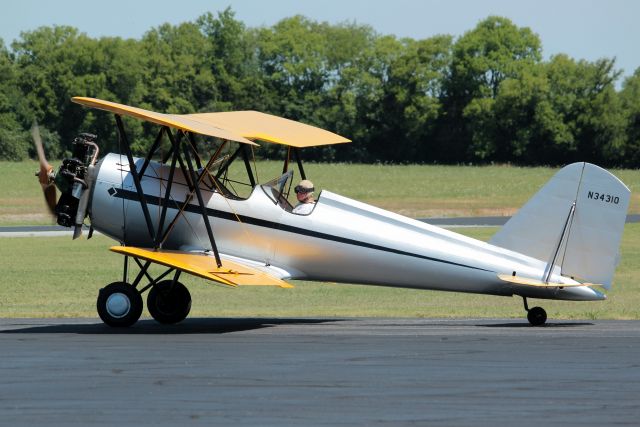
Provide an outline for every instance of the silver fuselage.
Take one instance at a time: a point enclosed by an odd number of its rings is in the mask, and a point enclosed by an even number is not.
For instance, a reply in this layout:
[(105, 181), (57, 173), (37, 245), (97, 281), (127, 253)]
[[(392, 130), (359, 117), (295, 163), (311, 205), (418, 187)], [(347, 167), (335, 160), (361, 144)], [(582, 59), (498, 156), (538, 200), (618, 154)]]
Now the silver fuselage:
[[(602, 294), (588, 287), (515, 289), (512, 285), (499, 279), (497, 274), (514, 274), (542, 281), (546, 266), (545, 262), (347, 198), (325, 190), (320, 193), (313, 212), (305, 216), (293, 214), (279, 206), (270, 195), (271, 188), (257, 185), (246, 200), (233, 200), (203, 186), (201, 190), (218, 249), (221, 253), (250, 260), (280, 269), (284, 278), (501, 295), (518, 295), (536, 298), (579, 300), (597, 300), (605, 298)], [(90, 210), (91, 223), (95, 229), (126, 245), (153, 247), (125, 156), (110, 153), (101, 161), (92, 194)], [(204, 222), (194, 197), (162, 245), (163, 249), (206, 249), (210, 247)], [(157, 228), (169, 173), (169, 166), (151, 162), (141, 182), (153, 224)], [(176, 169), (171, 193), (173, 201), (181, 204), (190, 193), (180, 170)], [(551, 280), (567, 284), (578, 283), (555, 273)], [(167, 213), (168, 223), (178, 212), (173, 203)], [(137, 159), (138, 169), (143, 160)]]

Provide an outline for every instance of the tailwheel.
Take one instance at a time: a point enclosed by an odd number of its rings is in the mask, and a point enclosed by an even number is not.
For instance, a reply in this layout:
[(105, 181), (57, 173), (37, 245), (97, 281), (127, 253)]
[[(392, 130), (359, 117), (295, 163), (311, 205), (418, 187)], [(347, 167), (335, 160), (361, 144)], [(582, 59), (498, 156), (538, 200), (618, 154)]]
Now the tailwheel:
[(187, 288), (180, 282), (170, 280), (167, 280), (156, 283), (150, 290), (147, 298), (147, 307), (152, 317), (161, 324), (175, 324), (185, 319), (189, 313), (191, 308), (191, 297)]
[(97, 310), (100, 317), (105, 324), (114, 327), (128, 327), (136, 323), (142, 314), (143, 306), (143, 301), (141, 296), (133, 286), (123, 282), (114, 282), (101, 289), (97, 299)]
[(533, 307), (528, 311), (527, 316), (528, 320), (532, 326), (540, 326), (546, 323), (547, 317), (547, 313), (543, 308), (539, 307)]
[(547, 313), (543, 308), (539, 307), (534, 307), (529, 309), (526, 297), (523, 297), (524, 307), (527, 312), (527, 318), (532, 326), (540, 326), (546, 323), (547, 317)]

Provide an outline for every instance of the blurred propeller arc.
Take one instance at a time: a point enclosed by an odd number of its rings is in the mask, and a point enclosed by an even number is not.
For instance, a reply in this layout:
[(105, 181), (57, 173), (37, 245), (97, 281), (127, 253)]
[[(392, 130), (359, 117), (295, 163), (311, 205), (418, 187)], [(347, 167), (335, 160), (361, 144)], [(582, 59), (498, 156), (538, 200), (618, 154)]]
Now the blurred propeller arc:
[(40, 165), (40, 169), (36, 174), (42, 188), (46, 203), (51, 215), (55, 215), (55, 209), (57, 201), (56, 186), (55, 188), (54, 181), (55, 175), (52, 167), (48, 162), (45, 156), (44, 150), (38, 124), (34, 121), (31, 131), (32, 137), (34, 142)]

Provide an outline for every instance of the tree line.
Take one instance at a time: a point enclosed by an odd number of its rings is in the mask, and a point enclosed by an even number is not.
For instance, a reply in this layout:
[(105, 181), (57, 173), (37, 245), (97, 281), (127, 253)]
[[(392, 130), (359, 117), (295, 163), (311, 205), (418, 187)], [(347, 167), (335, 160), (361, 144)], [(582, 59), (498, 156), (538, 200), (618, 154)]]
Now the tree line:
[[(306, 159), (321, 161), (476, 164), (496, 162), (526, 165), (560, 165), (584, 159), (605, 166), (639, 167), (640, 161), (640, 67), (616, 89), (622, 73), (615, 68), (615, 57), (593, 61), (577, 60), (561, 53), (543, 61), (541, 41), (531, 29), (517, 26), (504, 17), (490, 16), (460, 37), (441, 35), (421, 40), (378, 34), (369, 26), (349, 22), (333, 25), (297, 16), (285, 19), (270, 27), (248, 28), (228, 9), (221, 12), (205, 14), (193, 22), (151, 28), (139, 40), (114, 37), (92, 38), (70, 26), (43, 27), (24, 33), (8, 47), (0, 40), (0, 158), (17, 160), (34, 155), (29, 128), (38, 121), (49, 158), (60, 157), (70, 150), (72, 138), (84, 131), (98, 134), (102, 150), (118, 150), (117, 134), (111, 115), (77, 106), (69, 101), (72, 96), (91, 96), (166, 113), (184, 113), (255, 109), (326, 128), (354, 140), (352, 145), (317, 148), (303, 154)], [(144, 153), (154, 140), (156, 129), (148, 124), (130, 119), (126, 123), (137, 154)], [(264, 147), (257, 152), (262, 157), (276, 156), (279, 147)]]

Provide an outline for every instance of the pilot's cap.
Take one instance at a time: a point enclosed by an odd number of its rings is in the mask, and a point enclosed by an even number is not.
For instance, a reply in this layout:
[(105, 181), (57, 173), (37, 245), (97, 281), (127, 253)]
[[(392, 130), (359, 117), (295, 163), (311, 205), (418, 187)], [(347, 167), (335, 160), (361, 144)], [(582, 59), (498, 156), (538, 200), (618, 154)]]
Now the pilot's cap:
[(314, 187), (313, 183), (309, 180), (302, 180), (293, 190), (297, 193), (311, 193), (314, 191)]

